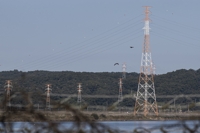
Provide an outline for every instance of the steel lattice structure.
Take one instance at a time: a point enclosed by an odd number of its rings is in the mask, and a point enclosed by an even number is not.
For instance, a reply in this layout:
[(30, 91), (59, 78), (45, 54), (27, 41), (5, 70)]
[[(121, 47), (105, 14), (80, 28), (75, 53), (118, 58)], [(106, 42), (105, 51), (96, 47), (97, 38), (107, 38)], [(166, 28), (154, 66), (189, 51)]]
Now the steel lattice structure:
[(47, 110), (51, 110), (50, 100), (50, 96), (51, 90), (52, 92), (51, 85), (49, 84), (46, 85), (47, 88), (45, 89), (46, 93), (46, 97), (47, 95), (46, 100), (46, 108)]
[(141, 63), (140, 73), (138, 87), (136, 98), (135, 106), (134, 110), (134, 114), (135, 116), (138, 112), (142, 111), (145, 117), (148, 113), (153, 112), (157, 115), (158, 115), (158, 109), (156, 99), (154, 81), (153, 66), (150, 49), (149, 40), (149, 29), (150, 31), (149, 22), (149, 6), (145, 6), (145, 25), (143, 29), (144, 29), (144, 40), (142, 56)]
[(78, 89), (77, 87), (78, 93), (78, 97), (77, 102), (80, 103), (81, 103), (81, 94), (82, 88), (81, 87), (81, 83), (78, 83), (78, 87), (77, 85)]
[(122, 79), (126, 79), (126, 64), (124, 62), (122, 65)]
[(10, 92), (11, 92), (13, 87), (12, 84), (11, 80), (7, 80), (4, 87), (6, 92), (6, 105), (10, 107), (11, 106), (10, 99)]
[(122, 91), (122, 86), (123, 82), (122, 84), (122, 78), (119, 78), (119, 91), (118, 102), (121, 102), (123, 100)]

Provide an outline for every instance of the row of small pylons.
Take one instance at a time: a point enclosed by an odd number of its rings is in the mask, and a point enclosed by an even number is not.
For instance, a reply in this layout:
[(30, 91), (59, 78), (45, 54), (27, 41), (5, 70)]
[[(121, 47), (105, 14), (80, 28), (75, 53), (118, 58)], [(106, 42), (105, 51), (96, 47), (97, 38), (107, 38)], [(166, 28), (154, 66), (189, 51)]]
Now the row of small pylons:
[[(6, 80), (4, 88), (5, 88), (6, 96), (5, 97), (6, 105), (7, 107), (11, 107), (11, 101), (10, 103), (11, 97), (10, 99), (11, 92), (13, 88), (12, 80)], [(51, 105), (50, 107), (50, 94), (52, 90), (51, 88), (51, 84), (46, 84), (46, 90), (45, 88), (46, 98), (46, 109), (50, 109)]]
[[(7, 107), (11, 107), (11, 100), (10, 102), (11, 97), (10, 99), (11, 92), (13, 88), (12, 80), (6, 80), (4, 88), (5, 88), (5, 92), (6, 92), (5, 96), (6, 104)], [(52, 85), (50, 84), (46, 84), (46, 86), (44, 87), (46, 87), (45, 91), (46, 95), (46, 108), (47, 110), (51, 110), (50, 99), (50, 94), (52, 91)], [(118, 102), (121, 102), (123, 100), (122, 91), (122, 80), (126, 79), (126, 73), (127, 72), (123, 71), (122, 76), (123, 77), (119, 78), (119, 91)], [(81, 95), (82, 89), (82, 83), (78, 83), (77, 89), (78, 93), (77, 102), (80, 104), (82, 101)], [(126, 68), (125, 64), (123, 64), (123, 70), (127, 69)]]

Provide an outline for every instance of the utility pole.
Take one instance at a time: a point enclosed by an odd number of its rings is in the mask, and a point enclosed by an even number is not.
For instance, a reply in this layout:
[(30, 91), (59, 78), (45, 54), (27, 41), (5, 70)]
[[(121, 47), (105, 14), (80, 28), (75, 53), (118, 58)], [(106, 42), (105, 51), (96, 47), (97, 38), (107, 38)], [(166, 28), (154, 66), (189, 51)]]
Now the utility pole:
[[(82, 88), (81, 83), (78, 83), (78, 87), (77, 85), (78, 89), (77, 87), (78, 92), (78, 96), (77, 101), (80, 106), (81, 106), (81, 93), (82, 89), (81, 86)], [(79, 106), (79, 108), (80, 108), (80, 107)]]
[(124, 62), (122, 65), (122, 79), (126, 79), (126, 64)]
[(50, 100), (50, 96), (51, 90), (52, 92), (51, 85), (50, 84), (46, 84), (46, 90), (45, 88), (46, 94), (46, 110), (51, 110)]
[(12, 85), (12, 81), (10, 80), (6, 80), (5, 86), (4, 86), (6, 93), (6, 100), (5, 98), (6, 102), (6, 106), (10, 107), (11, 106), (10, 99), (10, 94), (12, 90), (13, 86)]
[(118, 102), (121, 102), (123, 98), (122, 93), (122, 86), (123, 82), (122, 84), (122, 78), (119, 78), (119, 91)]
[(149, 15), (150, 11), (149, 10), (150, 7), (149, 6), (145, 6), (145, 25), (143, 29), (144, 29), (144, 40), (142, 56), (141, 63), (139, 80), (137, 93), (134, 111), (134, 115), (136, 115), (139, 111), (143, 112), (144, 117), (145, 116), (151, 112), (156, 113), (154, 114), (158, 115), (158, 109), (156, 99), (154, 83), (154, 77), (151, 54), (150, 50), (149, 39), (150, 39), (149, 34), (150, 27), (149, 26), (149, 20), (150, 22)]

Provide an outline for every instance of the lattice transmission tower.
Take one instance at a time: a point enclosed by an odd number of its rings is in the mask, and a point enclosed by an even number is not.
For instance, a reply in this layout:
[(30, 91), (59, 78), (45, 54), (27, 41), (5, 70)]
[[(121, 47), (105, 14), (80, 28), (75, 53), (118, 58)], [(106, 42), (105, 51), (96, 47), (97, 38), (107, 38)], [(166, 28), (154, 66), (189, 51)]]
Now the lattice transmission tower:
[(81, 86), (82, 88), (81, 83), (78, 83), (78, 87), (77, 85), (78, 89), (77, 87), (78, 92), (78, 96), (77, 101), (80, 105), (81, 102), (81, 93), (82, 89)]
[(149, 6), (145, 6), (145, 25), (143, 29), (144, 29), (144, 40), (142, 56), (141, 63), (139, 80), (137, 93), (136, 98), (135, 106), (134, 111), (134, 115), (135, 115), (139, 112), (143, 112), (144, 117), (145, 116), (148, 114), (153, 112), (154, 113), (157, 115), (158, 115), (158, 111), (156, 99), (154, 82), (154, 78), (151, 54), (150, 50), (149, 39), (150, 39), (149, 34), (150, 27), (149, 26), (149, 20), (150, 22), (149, 15), (150, 11), (149, 10), (150, 7)]
[(124, 62), (122, 65), (122, 79), (126, 79), (126, 64)]
[(46, 108), (47, 110), (51, 110), (50, 100), (50, 96), (51, 90), (52, 92), (51, 85), (50, 84), (46, 84), (46, 90), (45, 88), (46, 96)]
[(6, 102), (6, 106), (10, 107), (11, 106), (10, 99), (10, 94), (12, 90), (13, 87), (12, 84), (11, 80), (6, 80), (5, 86), (4, 86), (6, 93), (6, 100), (5, 98)]
[(122, 84), (122, 78), (119, 78), (119, 91), (118, 102), (119, 102), (123, 100), (122, 91), (122, 86), (123, 82)]

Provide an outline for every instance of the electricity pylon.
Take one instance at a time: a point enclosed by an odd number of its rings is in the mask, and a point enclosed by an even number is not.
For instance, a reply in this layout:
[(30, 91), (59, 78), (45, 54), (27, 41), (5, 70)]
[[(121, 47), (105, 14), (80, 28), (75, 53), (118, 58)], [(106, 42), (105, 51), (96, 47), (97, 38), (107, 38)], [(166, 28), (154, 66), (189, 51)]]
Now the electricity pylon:
[(51, 85), (50, 84), (46, 84), (46, 88), (47, 87), (45, 90), (46, 94), (46, 108), (47, 110), (51, 110), (50, 100), (50, 96), (51, 90), (52, 92)]
[(123, 82), (122, 84), (122, 78), (119, 78), (119, 91), (118, 102), (121, 102), (123, 100), (122, 91), (122, 86)]
[(139, 111), (143, 112), (143, 113), (145, 117), (148, 113), (153, 112), (157, 115), (158, 115), (158, 111), (156, 99), (154, 81), (154, 77), (151, 54), (150, 50), (149, 39), (149, 29), (150, 31), (149, 23), (150, 19), (149, 18), (149, 12), (150, 14), (149, 8), (150, 8), (149, 6), (145, 6), (145, 25), (143, 29), (144, 29), (144, 40), (142, 56), (141, 63), (139, 80), (137, 93), (136, 98), (135, 106), (134, 111), (134, 115), (136, 115)]
[(126, 79), (126, 64), (124, 62), (122, 65), (122, 79)]
[(81, 83), (78, 83), (78, 87), (77, 85), (78, 89), (77, 87), (78, 93), (78, 97), (77, 102), (80, 103), (81, 103), (81, 94), (82, 88), (81, 87)]
[(6, 80), (5, 86), (4, 86), (6, 93), (6, 100), (5, 98), (6, 102), (6, 106), (10, 107), (11, 106), (10, 99), (10, 94), (12, 90), (13, 87), (12, 84), (11, 80)]
[(81, 86), (82, 88), (81, 83), (78, 83), (78, 87), (77, 85), (78, 89), (77, 87), (78, 93), (78, 97), (77, 101), (79, 105), (79, 110), (81, 107), (81, 103), (82, 99), (81, 98), (81, 93), (82, 89)]

